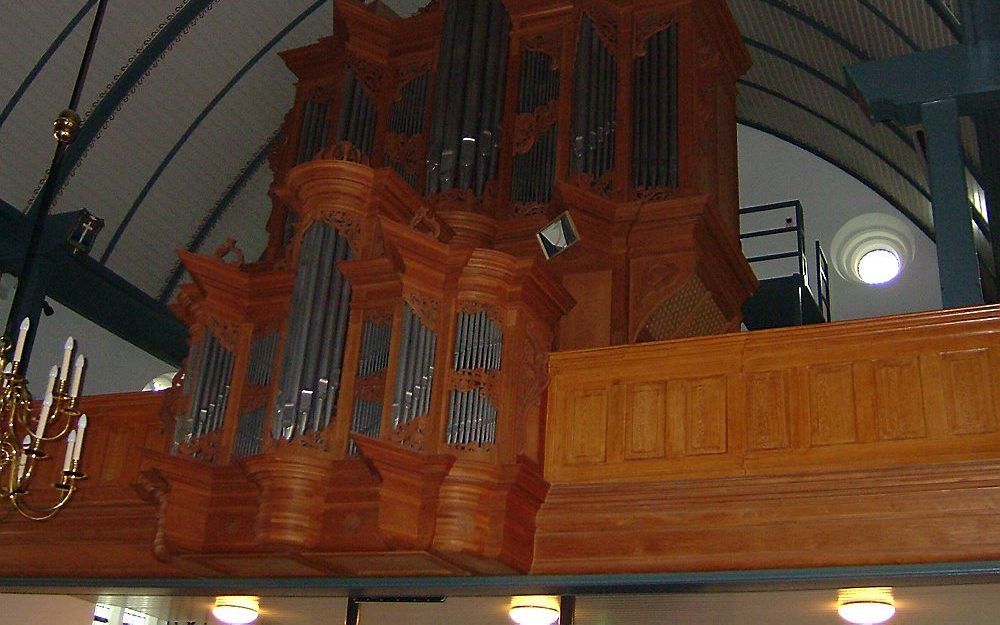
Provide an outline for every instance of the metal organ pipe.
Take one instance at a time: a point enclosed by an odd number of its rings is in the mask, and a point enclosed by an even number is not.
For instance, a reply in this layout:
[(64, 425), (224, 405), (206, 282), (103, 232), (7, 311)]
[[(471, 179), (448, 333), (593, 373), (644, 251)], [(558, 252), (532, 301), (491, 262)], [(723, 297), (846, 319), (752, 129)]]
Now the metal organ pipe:
[(345, 71), (341, 109), (338, 120), (337, 142), (348, 141), (366, 155), (371, 155), (376, 121), (376, 110), (374, 105), (352, 69)]
[(671, 26), (651, 36), (646, 42), (646, 54), (635, 59), (634, 66), (635, 77), (633, 99), (635, 106), (633, 138), (633, 185), (638, 188), (674, 187), (677, 183), (677, 45), (677, 26)]
[(614, 146), (617, 81), (617, 65), (614, 57), (604, 44), (588, 16), (582, 17), (577, 47), (573, 100), (572, 158), (571, 163), (572, 171), (585, 173), (597, 179), (614, 166), (615, 154)]
[[(456, 324), (456, 335), (453, 365), (456, 372), (462, 372), (485, 383), (489, 374), (500, 370), (503, 335), (501, 327), (491, 318), (485, 309), (475, 312), (460, 312)], [(449, 445), (480, 446), (491, 444), (495, 430), (496, 410), (489, 398), (481, 392), (481, 388), (474, 387), (466, 391), (453, 389), (450, 394), (448, 425), (446, 429), (446, 441)]]
[(408, 303), (404, 303), (403, 335), (398, 354), (397, 376), (393, 396), (393, 427), (398, 428), (415, 419), (427, 414), (430, 406), (436, 351), (436, 333), (423, 322)]
[(328, 425), (331, 412), (335, 407), (339, 388), (350, 296), (350, 287), (335, 264), (350, 257), (347, 241), (332, 226), (319, 222), (312, 225), (303, 237), (294, 289), (273, 432), (275, 439), (289, 439), (308, 430), (320, 429)]
[[(367, 380), (369, 384), (387, 368), (391, 337), (391, 325), (387, 323), (378, 323), (367, 319), (363, 324), (358, 369), (359, 388), (362, 381)], [(372, 437), (377, 437), (380, 429), (382, 412), (382, 393), (380, 392), (371, 400), (363, 398), (359, 395), (355, 400), (351, 431)], [(356, 453), (356, 447), (352, 440), (347, 450), (351, 455)]]
[(481, 195), (488, 181), (496, 176), (498, 149), (497, 137), (502, 108), (506, 59), (510, 22), (501, 0), (463, 0), (447, 2), (438, 63), (438, 78), (429, 140), (428, 171), (426, 190), (429, 194), (456, 188), (464, 190), (472, 188), (477, 195)]

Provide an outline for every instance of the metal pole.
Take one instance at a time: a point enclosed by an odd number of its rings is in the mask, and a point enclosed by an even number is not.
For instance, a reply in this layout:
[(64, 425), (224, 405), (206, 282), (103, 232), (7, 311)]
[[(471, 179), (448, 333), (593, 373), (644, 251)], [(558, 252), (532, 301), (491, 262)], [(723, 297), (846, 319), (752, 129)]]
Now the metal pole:
[(56, 186), (61, 177), (62, 163), (67, 149), (77, 136), (81, 124), (79, 116), (76, 112), (106, 9), (107, 0), (99, 0), (95, 16), (67, 109), (60, 114), (55, 123), (56, 138), (58, 142), (49, 169), (49, 173), (41, 190), (37, 211), (33, 216), (31, 231), (19, 273), (18, 284), (14, 293), (4, 333), (7, 340), (11, 342), (16, 335), (23, 318), (29, 318), (31, 323), (20, 360), (20, 371), (26, 373), (45, 293), (45, 276), (37, 262), (38, 250), (47, 217), (52, 205)]

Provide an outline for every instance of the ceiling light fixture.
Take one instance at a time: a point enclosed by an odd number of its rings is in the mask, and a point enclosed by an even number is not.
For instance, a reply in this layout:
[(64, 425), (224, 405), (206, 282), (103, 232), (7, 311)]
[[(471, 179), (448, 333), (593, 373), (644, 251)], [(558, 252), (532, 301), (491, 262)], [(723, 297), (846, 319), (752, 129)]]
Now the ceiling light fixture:
[(548, 596), (517, 596), (512, 598), (509, 615), (512, 620), (519, 625), (550, 625), (560, 618), (558, 597)]
[(883, 623), (891, 618), (895, 612), (895, 604), (891, 588), (885, 587), (877, 587), (873, 588), (857, 588), (839, 589), (838, 594), (838, 614), (848, 622), (860, 625), (872, 625)]
[(224, 623), (231, 625), (244, 625), (257, 619), (259, 612), (259, 599), (255, 596), (221, 596), (216, 598), (212, 613), (215, 618)]
[(857, 272), (862, 281), (871, 285), (880, 285), (891, 281), (899, 275), (901, 268), (900, 260), (897, 254), (890, 249), (882, 248), (875, 248), (863, 254), (857, 263)]

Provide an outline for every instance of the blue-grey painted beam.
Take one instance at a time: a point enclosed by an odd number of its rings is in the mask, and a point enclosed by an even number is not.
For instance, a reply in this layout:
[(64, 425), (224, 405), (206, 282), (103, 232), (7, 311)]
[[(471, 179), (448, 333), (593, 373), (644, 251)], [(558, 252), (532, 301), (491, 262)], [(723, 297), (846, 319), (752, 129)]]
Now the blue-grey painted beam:
[(1000, 107), (1000, 41), (986, 41), (975, 46), (957, 45), (854, 65), (846, 69), (848, 79), (866, 100), (871, 118), (875, 121), (897, 121), (906, 125), (919, 123), (921, 119), (921, 105), (926, 102), (954, 99), (961, 115), (973, 114)]
[(84, 4), (52, 42), (23, 80), (17, 89), (0, 112), (0, 128), (2, 126), (32, 83), (42, 70), (49, 60), (98, 0), (88, 0)]
[(128, 594), (134, 590), (149, 594), (167, 593), (185, 595), (238, 594), (252, 588), (265, 595), (279, 596), (294, 591), (332, 596), (362, 595), (371, 597), (484, 596), (532, 594), (572, 594), (576, 595), (699, 592), (730, 590), (755, 590), (835, 588), (849, 586), (920, 586), (955, 583), (996, 583), (1000, 576), (1000, 561), (976, 561), (970, 562), (789, 569), (770, 569), (637, 574), (469, 576), (439, 577), (335, 577), (198, 578), (40, 578), (24, 577), (0, 578), (0, 591), (23, 590), (64, 594), (91, 594), (97, 589), (106, 594)]
[(996, 0), (959, 0), (960, 18), (963, 30), (963, 42), (967, 45), (976, 45), (983, 42), (1000, 40), (1000, 8)]
[[(214, 0), (189, 0), (152, 39), (126, 68), (118, 79), (96, 105), (82, 124), (76, 140), (66, 152), (65, 159), (58, 178), (55, 182), (56, 197), (76, 166), (104, 125), (113, 115), (131, 91), (141, 80), (168, 48)], [(41, 198), (39, 193), (27, 211), (32, 214), (39, 210)]]
[[(63, 229), (59, 224), (70, 216), (64, 213), (50, 216), (45, 240), (40, 247), (45, 262), (58, 278), (49, 282), (46, 294), (63, 305), (139, 348), (173, 365), (179, 365), (187, 351), (187, 332), (185, 327), (161, 304), (91, 258), (72, 254), (61, 242), (56, 234)], [(28, 218), (12, 206), (0, 200), (0, 260), (14, 258), (14, 262), (3, 261), (5, 271), (16, 274), (26, 246), (29, 225)]]
[(921, 107), (923, 125), (927, 138), (928, 163), (943, 308), (948, 308), (983, 304), (983, 299), (978, 260), (972, 229), (958, 121), (960, 108), (954, 98), (924, 103)]

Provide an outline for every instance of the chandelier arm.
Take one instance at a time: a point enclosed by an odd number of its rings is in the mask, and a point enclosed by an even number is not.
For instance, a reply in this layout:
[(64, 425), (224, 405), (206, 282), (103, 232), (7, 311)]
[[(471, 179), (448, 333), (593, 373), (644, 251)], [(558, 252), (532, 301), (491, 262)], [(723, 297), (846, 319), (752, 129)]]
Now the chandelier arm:
[(60, 489), (61, 492), (59, 501), (51, 506), (44, 508), (37, 508), (29, 504), (25, 499), (26, 493), (13, 493), (10, 499), (12, 505), (17, 512), (27, 519), (35, 521), (43, 521), (52, 518), (69, 500), (75, 490), (75, 486), (70, 481), (65, 489)]

